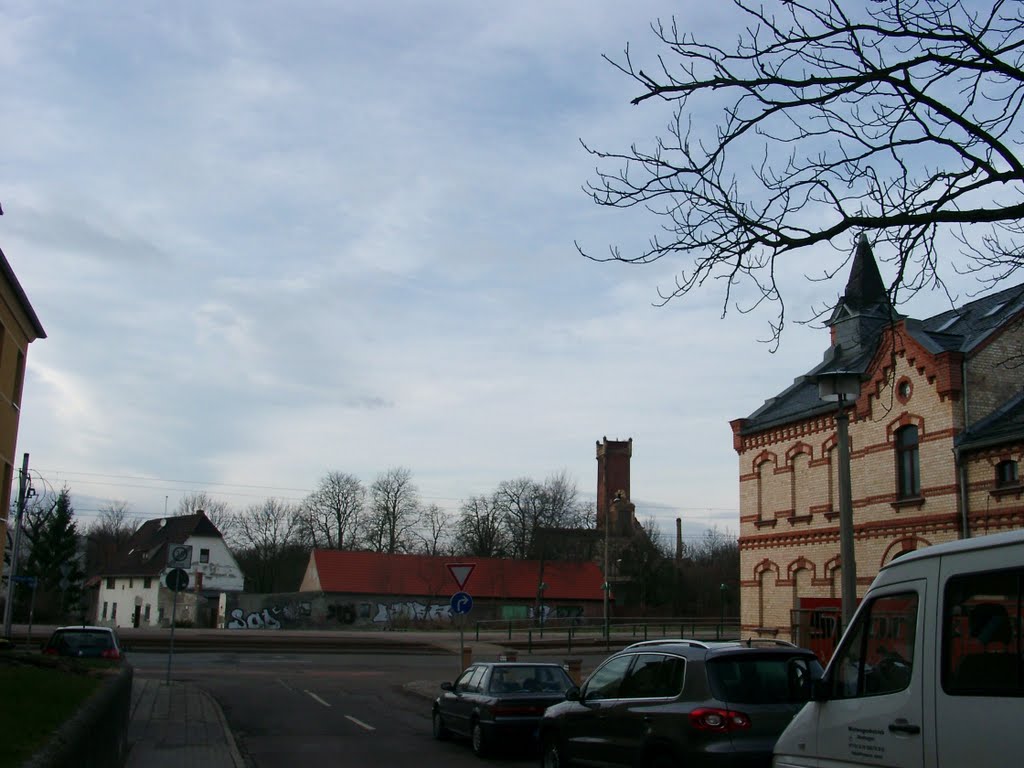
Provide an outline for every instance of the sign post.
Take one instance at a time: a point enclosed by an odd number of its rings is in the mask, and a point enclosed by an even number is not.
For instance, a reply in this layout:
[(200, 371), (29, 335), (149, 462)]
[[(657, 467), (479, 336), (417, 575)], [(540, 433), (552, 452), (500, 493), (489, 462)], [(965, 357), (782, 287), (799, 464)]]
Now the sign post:
[(472, 608), (473, 603), (472, 598), (464, 589), (466, 583), (475, 567), (475, 563), (448, 563), (446, 566), (459, 587), (459, 591), (452, 596), (450, 603), (450, 609), (453, 615), (460, 616), (459, 624), (460, 666), (464, 663), (465, 655), (464, 635), (465, 617)]
[[(188, 587), (188, 573), (179, 566), (170, 570), (166, 576), (166, 586), (174, 591), (174, 596), (172, 606), (172, 615), (169, 652), (167, 665), (166, 684), (170, 686), (170, 678), (174, 644), (174, 638), (176, 619), (176, 610), (178, 595), (179, 591)], [(191, 557), (191, 547), (188, 547), (188, 560), (190, 563)]]

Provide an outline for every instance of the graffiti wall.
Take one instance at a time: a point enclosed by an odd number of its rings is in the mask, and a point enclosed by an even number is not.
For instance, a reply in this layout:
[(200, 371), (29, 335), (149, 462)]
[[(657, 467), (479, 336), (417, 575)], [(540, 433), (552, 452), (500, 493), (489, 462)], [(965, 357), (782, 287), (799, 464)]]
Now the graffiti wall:
[[(453, 620), (448, 599), (387, 596), (337, 595), (304, 592), (281, 594), (227, 594), (219, 611), (222, 625), (228, 629), (251, 630), (327, 629), (345, 627), (379, 628), (417, 625), (446, 625)], [(503, 604), (496, 601), (478, 601), (474, 605), (470, 620), (487, 620), (501, 617)], [(543, 618), (572, 618), (586, 614), (580, 605), (567, 606), (542, 605), (541, 610)], [(535, 617), (533, 606), (522, 606), (523, 616)]]

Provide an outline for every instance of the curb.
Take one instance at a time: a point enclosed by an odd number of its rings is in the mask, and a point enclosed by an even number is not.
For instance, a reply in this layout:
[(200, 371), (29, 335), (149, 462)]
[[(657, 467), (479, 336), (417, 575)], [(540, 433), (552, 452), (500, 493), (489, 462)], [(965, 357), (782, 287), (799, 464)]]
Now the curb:
[(196, 685), (196, 690), (203, 696), (207, 698), (216, 714), (219, 722), (223, 730), (225, 742), (227, 745), (231, 759), (236, 768), (246, 768), (246, 763), (239, 750), (234, 736), (221, 707), (215, 698), (206, 691)]

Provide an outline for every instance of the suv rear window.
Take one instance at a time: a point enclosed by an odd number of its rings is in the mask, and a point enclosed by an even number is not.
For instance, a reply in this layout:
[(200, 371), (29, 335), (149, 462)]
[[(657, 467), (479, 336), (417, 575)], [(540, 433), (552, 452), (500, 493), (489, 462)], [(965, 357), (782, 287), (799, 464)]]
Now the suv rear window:
[(803, 702), (808, 700), (810, 691), (809, 681), (821, 676), (822, 668), (815, 658), (773, 655), (769, 657), (745, 655), (741, 657), (726, 657), (708, 660), (706, 667), (710, 686), (715, 698), (728, 703), (755, 704)]
[(101, 650), (108, 650), (113, 647), (112, 638), (110, 632), (88, 631), (81, 631), (59, 631), (50, 642), (53, 647), (63, 647), (72, 651)]

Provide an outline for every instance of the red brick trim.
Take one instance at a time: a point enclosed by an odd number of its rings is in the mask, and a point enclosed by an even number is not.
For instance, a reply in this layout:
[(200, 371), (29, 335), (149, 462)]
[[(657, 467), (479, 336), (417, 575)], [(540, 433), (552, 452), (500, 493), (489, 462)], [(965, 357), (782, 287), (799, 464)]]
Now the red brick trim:
[(922, 496), (917, 497), (898, 499), (890, 503), (890, 505), (897, 513), (905, 509), (919, 509), (924, 506), (926, 499)]
[(765, 528), (773, 528), (777, 525), (778, 519), (765, 519), (763, 520), (755, 520), (754, 524), (758, 529)]
[(788, 521), (790, 525), (801, 524), (808, 524), (812, 521), (813, 515), (808, 513), (803, 515), (793, 515), (789, 516)]

